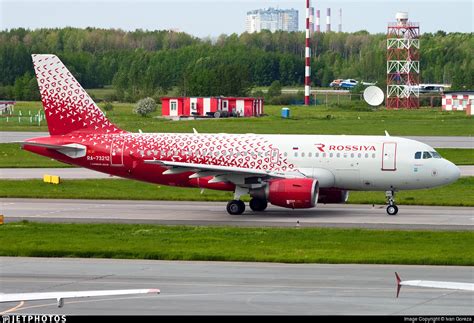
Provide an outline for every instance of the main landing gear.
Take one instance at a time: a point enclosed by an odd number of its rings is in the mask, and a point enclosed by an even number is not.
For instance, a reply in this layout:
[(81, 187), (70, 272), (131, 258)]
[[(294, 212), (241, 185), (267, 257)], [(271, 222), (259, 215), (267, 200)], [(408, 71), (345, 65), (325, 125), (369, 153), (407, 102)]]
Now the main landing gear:
[[(238, 215), (242, 214), (245, 210), (245, 205), (243, 201), (235, 199), (228, 202), (227, 207), (227, 212), (232, 215)], [(263, 199), (256, 198), (252, 198), (250, 201), (249, 205), (252, 211), (257, 212), (261, 212), (265, 210), (267, 208), (268, 204), (267, 200)]]
[(263, 211), (267, 208), (268, 204), (267, 200), (258, 198), (252, 198), (250, 201), (249, 205), (252, 210), (256, 212), (259, 212)]
[[(244, 202), (240, 200), (241, 196), (249, 193), (248, 189), (242, 188), (237, 186), (234, 195), (234, 199), (228, 202), (227, 207), (227, 212), (232, 215), (238, 215), (242, 214), (245, 210), (245, 206)], [(253, 197), (250, 201), (249, 205), (252, 211), (259, 212), (264, 211), (267, 207), (268, 203), (266, 199), (259, 198)]]
[(395, 192), (393, 191), (386, 191), (386, 196), (388, 203), (388, 205), (386, 210), (388, 214), (392, 216), (397, 214), (398, 212), (398, 208), (395, 204)]
[(228, 202), (227, 207), (227, 212), (232, 215), (238, 215), (242, 214), (245, 210), (245, 205), (243, 201), (239, 200), (232, 200)]

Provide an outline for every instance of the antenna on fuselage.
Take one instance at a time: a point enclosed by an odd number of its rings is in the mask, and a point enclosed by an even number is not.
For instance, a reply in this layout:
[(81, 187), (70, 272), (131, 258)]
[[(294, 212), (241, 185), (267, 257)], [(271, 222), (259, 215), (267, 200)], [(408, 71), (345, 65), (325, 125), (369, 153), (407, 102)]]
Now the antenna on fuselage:
[(138, 129), (138, 131), (140, 134), (143, 133), (141, 129)]
[(385, 130), (385, 135), (388, 137), (390, 137), (389, 132), (388, 134), (387, 130)]
[(194, 127), (193, 130), (194, 134), (198, 134), (198, 132)]

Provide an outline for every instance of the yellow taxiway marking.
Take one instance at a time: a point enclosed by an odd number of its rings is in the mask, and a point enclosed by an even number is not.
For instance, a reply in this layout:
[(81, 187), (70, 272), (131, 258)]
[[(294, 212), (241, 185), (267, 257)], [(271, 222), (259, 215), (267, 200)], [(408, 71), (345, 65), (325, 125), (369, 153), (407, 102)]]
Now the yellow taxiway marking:
[(0, 315), (6, 314), (12, 312), (13, 312), (18, 309), (22, 307), (23, 306), (25, 302), (23, 301), (21, 301), (18, 305), (3, 312), (0, 312)]

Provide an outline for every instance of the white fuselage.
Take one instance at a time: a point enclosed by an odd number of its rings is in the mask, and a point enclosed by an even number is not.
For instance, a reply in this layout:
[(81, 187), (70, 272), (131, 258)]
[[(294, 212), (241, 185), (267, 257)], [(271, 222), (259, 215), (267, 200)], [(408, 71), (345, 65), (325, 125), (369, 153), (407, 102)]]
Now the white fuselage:
[(387, 190), (394, 191), (412, 189), (423, 189), (452, 183), (459, 178), (460, 171), (453, 163), (440, 157), (433, 148), (423, 143), (399, 137), (385, 136), (319, 135), (274, 135), (240, 134), (133, 134), (133, 141), (145, 142), (141, 151), (144, 157), (160, 159), (173, 157), (171, 160), (212, 165), (235, 166), (243, 168), (259, 169), (278, 172), (295, 172), (318, 180), (321, 188), (336, 188), (348, 190)]
[[(321, 187), (335, 187), (350, 190), (400, 190), (428, 188), (451, 183), (459, 178), (460, 171), (454, 164), (442, 158), (423, 158), (423, 152), (435, 152), (433, 148), (423, 143), (404, 138), (387, 136), (304, 135), (265, 135), (288, 161), (293, 164), (297, 170), (307, 176), (318, 179)], [(415, 159), (416, 152), (421, 152), (421, 159)]]

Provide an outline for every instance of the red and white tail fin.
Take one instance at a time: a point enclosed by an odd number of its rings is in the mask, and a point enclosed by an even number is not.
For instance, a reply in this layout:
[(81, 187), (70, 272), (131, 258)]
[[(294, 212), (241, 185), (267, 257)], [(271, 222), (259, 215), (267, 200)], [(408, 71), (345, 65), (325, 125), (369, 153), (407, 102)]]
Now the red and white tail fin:
[(47, 54), (43, 55), (35, 54), (32, 57), (47, 122), (50, 134), (53, 135), (63, 135), (72, 132), (105, 133), (118, 133), (123, 131), (110, 122), (57, 56)]

